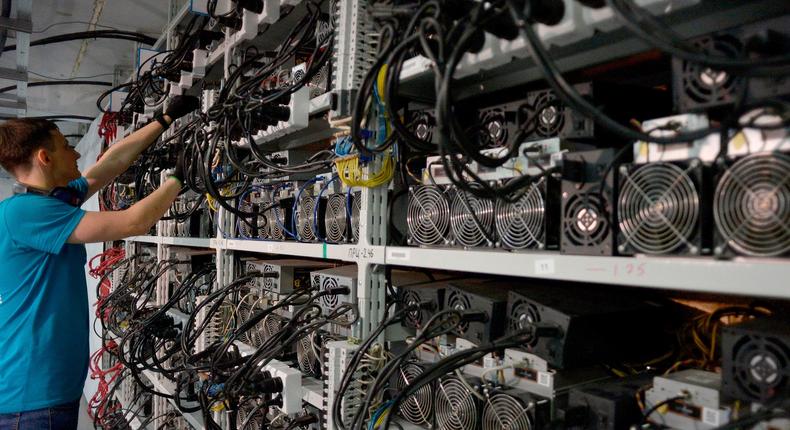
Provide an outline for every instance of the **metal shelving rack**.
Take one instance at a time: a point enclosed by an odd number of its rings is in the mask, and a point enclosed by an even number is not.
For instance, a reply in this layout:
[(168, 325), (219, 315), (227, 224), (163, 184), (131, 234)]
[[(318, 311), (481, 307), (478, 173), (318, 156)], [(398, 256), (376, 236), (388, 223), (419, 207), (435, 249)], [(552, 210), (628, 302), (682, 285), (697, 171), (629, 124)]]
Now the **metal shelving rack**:
[[(790, 299), (790, 288), (785, 288), (790, 275), (790, 261), (779, 259), (738, 258), (718, 261), (712, 257), (601, 257), (568, 255), (552, 252), (512, 252), (497, 250), (387, 246), (387, 224), (388, 204), (386, 187), (361, 190), (360, 239), (357, 244), (341, 244), (282, 242), (225, 237), (225, 233), (234, 232), (235, 218), (221, 208), (216, 215), (218, 227), (215, 238), (140, 236), (129, 238), (126, 242), (156, 245), (158, 258), (167, 258), (170, 246), (212, 249), (216, 254), (217, 282), (222, 285), (235, 279), (234, 253), (241, 252), (323, 259), (357, 264), (359, 321), (353, 332), (354, 337), (363, 338), (376, 326), (384, 311), (385, 287), (384, 268), (388, 265), (531, 278), (584, 282), (590, 285), (603, 284), (698, 292)], [(746, 17), (751, 20), (778, 13), (778, 2), (764, 1), (748, 2), (703, 2), (698, 7), (669, 18), (684, 36), (734, 25)], [(597, 34), (592, 38), (557, 49), (560, 68), (571, 69), (643, 51), (646, 47), (631, 37), (614, 42), (615, 34)], [(504, 83), (515, 84), (538, 79), (539, 75), (529, 59), (520, 59), (482, 74), (486, 90), (501, 89)], [(430, 72), (426, 70), (410, 76), (402, 88), (409, 93), (422, 94), (433, 84)], [(240, 42), (226, 43), (208, 55), (211, 62), (223, 61), (226, 75), (236, 47)], [(320, 407), (321, 386), (306, 380), (303, 400)], [(188, 14), (188, 4), (170, 14), (177, 21), (168, 26), (162, 40), (171, 41), (171, 34)], [(315, 114), (330, 110), (332, 96), (326, 95), (311, 100), (310, 113)], [(184, 414), (190, 424), (197, 428), (204, 428), (200, 414)], [(146, 374), (158, 390), (168, 391), (168, 387), (153, 374)], [(709, 16), (712, 7), (724, 12)], [(602, 58), (598, 54), (614, 45)], [(289, 142), (296, 139), (292, 136), (281, 139)]]

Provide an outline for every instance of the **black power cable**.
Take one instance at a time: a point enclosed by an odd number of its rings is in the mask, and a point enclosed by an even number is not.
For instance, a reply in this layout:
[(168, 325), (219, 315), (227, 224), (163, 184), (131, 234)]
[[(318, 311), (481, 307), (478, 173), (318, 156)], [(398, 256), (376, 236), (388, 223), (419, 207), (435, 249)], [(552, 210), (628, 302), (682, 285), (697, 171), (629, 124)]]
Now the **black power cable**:
[[(31, 82), (27, 84), (28, 88), (34, 87), (49, 86), (57, 86), (64, 85), (62, 86), (73, 85), (83, 85), (102, 86), (111, 87), (114, 85), (110, 82), (101, 81), (83, 80), (73, 80), (69, 81), (53, 81)], [(13, 85), (0, 88), (0, 93), (4, 93), (16, 89), (16, 85)]]
[[(126, 40), (140, 43), (151, 46), (155, 44), (157, 39), (141, 33), (127, 31), (111, 30), (99, 30), (95, 31), (89, 31), (63, 34), (49, 37), (37, 40), (30, 43), (30, 47), (77, 40), (90, 39), (113, 39)], [(2, 52), (4, 52), (16, 50), (17, 45), (10, 45), (3, 48)]]

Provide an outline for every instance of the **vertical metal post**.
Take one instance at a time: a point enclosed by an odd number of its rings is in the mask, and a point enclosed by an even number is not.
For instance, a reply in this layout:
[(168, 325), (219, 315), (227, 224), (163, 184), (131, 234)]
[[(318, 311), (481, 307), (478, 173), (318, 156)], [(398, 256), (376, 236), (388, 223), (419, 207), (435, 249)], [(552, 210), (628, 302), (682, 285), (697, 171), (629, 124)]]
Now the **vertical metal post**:
[[(17, 31), (17, 46), (16, 50), (17, 58), (17, 71), (27, 75), (29, 60), (30, 33)], [(32, 0), (19, 0), (15, 2), (17, 17), (18, 20), (25, 20), (30, 21), (32, 13)], [(27, 78), (17, 81), (17, 100), (23, 101), (27, 101)], [(17, 110), (18, 117), (25, 116), (27, 109), (25, 103), (25, 107)]]

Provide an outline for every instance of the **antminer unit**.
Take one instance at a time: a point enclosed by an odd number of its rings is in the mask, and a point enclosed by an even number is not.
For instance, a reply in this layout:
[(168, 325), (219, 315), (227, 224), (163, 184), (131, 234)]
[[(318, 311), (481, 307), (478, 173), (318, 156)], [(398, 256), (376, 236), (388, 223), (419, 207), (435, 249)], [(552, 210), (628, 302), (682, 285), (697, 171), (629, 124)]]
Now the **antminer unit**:
[(334, 264), (319, 261), (295, 259), (281, 259), (277, 260), (251, 260), (246, 262), (246, 268), (247, 272), (256, 271), (264, 275), (255, 279), (255, 287), (280, 295), (289, 294), (296, 290), (310, 287), (311, 283), (310, 273), (316, 271), (329, 268)]
[(337, 181), (330, 181), (330, 183), (322, 186), (328, 188), (324, 193), (326, 197), (327, 195), (323, 219), (325, 236), (325, 241), (331, 243), (355, 243), (358, 241), (359, 229), (359, 216), (361, 205), (361, 193), (352, 191)]
[(262, 211), (262, 215), (265, 219), (265, 233), (263, 238), (278, 241), (283, 241), (291, 235), (286, 232), (291, 232), (292, 221), (293, 217), (293, 204), (294, 200), (292, 187), (282, 186), (274, 189), (272, 195), (272, 203), (267, 210)]
[(750, 402), (757, 402), (765, 404), (790, 397), (790, 323), (784, 318), (757, 318), (736, 325), (726, 326), (722, 329), (722, 391), (728, 398)]
[(616, 219), (612, 202), (614, 168), (613, 163), (615, 154), (613, 148), (589, 151), (567, 153), (563, 154), (562, 179), (562, 225), (560, 249), (562, 253), (590, 255), (613, 255), (614, 245), (611, 220)]
[(327, 197), (319, 194), (322, 186), (322, 181), (316, 181), (312, 187), (301, 187), (296, 193), (296, 202), (294, 232), (297, 240), (301, 242), (315, 242), (320, 241), (324, 238), (326, 234), (324, 221), (326, 212), (327, 202)]
[(352, 264), (311, 272), (311, 276), (313, 288), (320, 291), (324, 291), (335, 288), (346, 287), (350, 290), (349, 294), (345, 294), (325, 295), (320, 297), (320, 305), (325, 315), (330, 314), (337, 310), (339, 306), (346, 304), (355, 304), (357, 296), (357, 282), (358, 270), (357, 266)]
[[(435, 389), (435, 398), (436, 424), (439, 429), (475, 430), (480, 427), (482, 419), (482, 403), (479, 397), (482, 383), (478, 378), (463, 376), (453, 375), (438, 378)], [(458, 378), (465, 378), (464, 382)], [(470, 389), (475, 390), (474, 394)]]
[(408, 195), (407, 224), (408, 228), (407, 244), (418, 246), (446, 246), (450, 244), (452, 239), (452, 233), (450, 227), (450, 207), (452, 200), (452, 192), (450, 188), (440, 185), (418, 185), (409, 188)]
[(652, 384), (653, 379), (652, 375), (635, 375), (615, 380), (591, 384), (583, 387), (574, 388), (570, 391), (568, 404), (565, 410), (565, 423), (568, 428), (580, 430), (629, 430), (633, 425), (642, 421), (642, 414), (636, 397), (644, 388)]
[[(673, 145), (662, 145), (659, 154), (652, 160), (648, 157), (641, 157), (640, 151), (647, 148), (643, 142), (637, 142), (634, 146), (635, 163), (625, 163), (619, 166), (617, 178), (617, 252), (622, 255), (645, 254), (676, 254), (699, 255), (710, 249), (712, 232), (710, 208), (712, 186), (711, 169), (699, 158), (682, 158), (672, 152), (672, 146), (681, 146), (689, 152), (689, 146), (704, 146), (706, 141), (690, 144), (684, 142)], [(643, 128), (649, 130), (667, 126), (675, 119), (670, 118), (644, 122)], [(704, 152), (706, 148), (696, 148), (696, 152)]]
[(551, 420), (551, 405), (549, 400), (516, 388), (494, 388), (486, 391), (486, 400), (484, 404), (482, 415), (482, 430), (522, 429), (527, 430), (536, 430), (545, 428)]
[(570, 368), (610, 361), (619, 361), (654, 352), (658, 339), (663, 339), (661, 322), (665, 307), (622, 292), (610, 293), (559, 284), (537, 284), (530, 282), (508, 292), (507, 331), (511, 333), (527, 329), (532, 325), (558, 328), (554, 337), (536, 337), (522, 347), (545, 360), (551, 365), (560, 368)]
[(272, 207), (272, 199), (271, 190), (260, 187), (248, 193), (247, 198), (240, 198), (237, 208), (241, 211), (255, 214), (245, 222), (239, 219), (237, 222), (239, 236), (243, 238), (251, 238), (270, 239), (271, 235), (270, 231), (271, 227), (268, 223), (264, 213)]
[[(715, 70), (704, 65), (676, 58), (673, 62), (673, 90), (676, 105), (681, 112), (709, 110), (736, 103), (740, 97), (746, 97), (745, 104), (758, 100), (790, 94), (790, 81), (778, 73), (774, 76), (743, 77), (734, 75), (725, 71)], [(735, 59), (747, 58), (758, 62), (762, 59), (786, 53), (790, 36), (790, 17), (782, 17), (700, 37), (692, 40), (691, 44), (704, 53), (719, 57), (729, 57)]]
[(670, 428), (682, 430), (703, 430), (714, 429), (729, 422), (731, 412), (730, 407), (722, 402), (720, 391), (721, 383), (721, 374), (694, 369), (688, 369), (682, 371), (654, 378), (653, 387), (645, 392), (645, 408), (650, 408), (662, 402), (666, 402), (666, 407), (655, 409), (647, 419), (652, 422), (660, 424)]
[[(401, 404), (398, 413), (402, 418), (410, 423), (427, 428), (433, 428), (435, 416), (434, 403), (436, 395), (435, 388), (435, 383), (429, 383), (424, 385), (413, 394), (407, 397)], [(393, 386), (398, 392), (402, 391), (412, 384), (416, 378), (420, 376), (431, 364), (418, 361), (407, 361), (398, 368), (393, 377)]]
[(716, 185), (713, 201), (713, 216), (715, 224), (714, 237), (714, 255), (719, 256), (729, 256), (733, 254), (757, 257), (767, 257), (786, 256), (790, 253), (790, 183), (787, 179), (790, 171), (790, 153), (775, 151), (755, 153), (732, 159), (719, 159), (717, 165)]
[(478, 320), (462, 322), (453, 333), (478, 345), (487, 344), (504, 334), (505, 326), (504, 313), (507, 307), (508, 291), (513, 285), (482, 280), (478, 281), (451, 281), (445, 293), (444, 310), (454, 309), (466, 313), (480, 313), (482, 317)]

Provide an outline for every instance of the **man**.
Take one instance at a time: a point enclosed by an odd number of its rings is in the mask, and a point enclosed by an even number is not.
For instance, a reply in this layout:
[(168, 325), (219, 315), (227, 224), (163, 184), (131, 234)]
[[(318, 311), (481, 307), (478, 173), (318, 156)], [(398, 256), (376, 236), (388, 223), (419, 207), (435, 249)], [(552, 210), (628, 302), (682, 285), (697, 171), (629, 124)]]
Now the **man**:
[(78, 206), (126, 170), (137, 157), (176, 119), (194, 110), (198, 104), (197, 98), (184, 96), (173, 98), (165, 112), (154, 121), (109, 148), (99, 161), (82, 176), (77, 167), (78, 154), (51, 121), (15, 118), (0, 125), (0, 164), (16, 178), (15, 195), (0, 202), (0, 429), (76, 429), (80, 401), (89, 361), (89, 309), (84, 266), (86, 262), (85, 243), (119, 240), (129, 236), (146, 234), (168, 209), (184, 184), (180, 168), (154, 192), (126, 210), (114, 212), (86, 212)]

